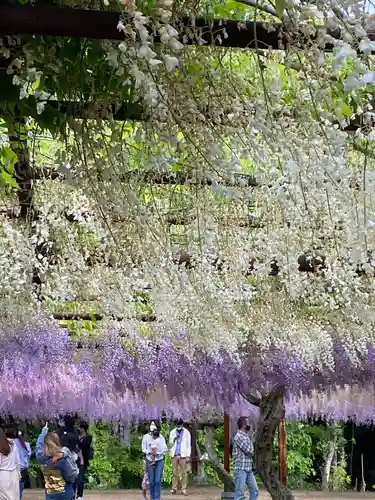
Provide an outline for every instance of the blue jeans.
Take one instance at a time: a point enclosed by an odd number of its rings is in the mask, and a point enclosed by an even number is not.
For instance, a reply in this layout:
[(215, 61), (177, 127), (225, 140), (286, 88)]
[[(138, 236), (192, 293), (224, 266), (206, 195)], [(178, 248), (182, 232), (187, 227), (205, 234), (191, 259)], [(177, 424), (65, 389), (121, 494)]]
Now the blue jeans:
[(235, 486), (236, 490), (235, 495), (235, 500), (241, 500), (245, 499), (244, 489), (245, 491), (245, 485), (247, 485), (249, 492), (249, 500), (256, 500), (258, 496), (259, 491), (257, 485), (253, 471), (249, 471), (237, 470), (235, 473)]
[(163, 472), (164, 464), (164, 460), (162, 459), (155, 462), (155, 466), (151, 462), (147, 460), (147, 470), (149, 478), (149, 484), (150, 494), (151, 500), (161, 500), (161, 487)]

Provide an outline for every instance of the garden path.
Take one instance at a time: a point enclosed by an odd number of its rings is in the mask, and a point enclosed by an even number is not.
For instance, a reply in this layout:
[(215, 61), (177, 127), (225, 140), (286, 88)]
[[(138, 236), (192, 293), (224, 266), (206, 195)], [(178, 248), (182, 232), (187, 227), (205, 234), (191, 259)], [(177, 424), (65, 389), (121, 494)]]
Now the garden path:
[[(296, 500), (348, 500), (375, 499), (375, 493), (353, 493), (355, 492), (342, 493), (304, 492), (306, 493), (296, 493)], [(120, 491), (106, 491), (94, 492), (88, 491), (85, 495), (85, 500), (141, 500), (142, 496), (140, 490), (124, 490)], [(212, 488), (193, 488), (188, 496), (188, 500), (219, 500), (221, 492), (218, 488), (210, 487)], [(44, 492), (40, 490), (26, 490), (24, 496), (24, 500), (44, 500)], [(167, 491), (162, 497), (165, 498), (180, 500), (186, 498), (179, 495), (173, 496)], [(266, 493), (262, 492), (258, 500), (267, 500), (271, 498)]]

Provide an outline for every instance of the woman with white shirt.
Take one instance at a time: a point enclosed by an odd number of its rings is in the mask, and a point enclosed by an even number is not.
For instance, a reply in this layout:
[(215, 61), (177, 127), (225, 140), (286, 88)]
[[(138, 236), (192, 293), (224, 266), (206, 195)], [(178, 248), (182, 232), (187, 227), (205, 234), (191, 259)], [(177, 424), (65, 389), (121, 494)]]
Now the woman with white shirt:
[(149, 482), (150, 496), (151, 500), (160, 500), (161, 496), (161, 488), (164, 465), (164, 456), (168, 449), (164, 438), (160, 433), (160, 431), (153, 421), (150, 426), (150, 432), (144, 435), (142, 441), (142, 451), (145, 455)]
[(29, 460), (31, 456), (32, 452), (30, 444), (26, 441), (23, 436), (23, 432), (15, 428), (11, 428), (6, 430), (6, 435), (8, 439), (12, 439), (17, 449), (19, 458), (20, 466), (20, 472), (21, 476), (20, 481), (20, 500), (22, 500), (23, 492), (25, 485), (29, 480), (29, 475), (28, 471), (29, 465)]
[(16, 445), (10, 440), (8, 440), (3, 430), (0, 427), (0, 500), (19, 500), (20, 496), (20, 490), (19, 486), (20, 476), (20, 465), (18, 453)]

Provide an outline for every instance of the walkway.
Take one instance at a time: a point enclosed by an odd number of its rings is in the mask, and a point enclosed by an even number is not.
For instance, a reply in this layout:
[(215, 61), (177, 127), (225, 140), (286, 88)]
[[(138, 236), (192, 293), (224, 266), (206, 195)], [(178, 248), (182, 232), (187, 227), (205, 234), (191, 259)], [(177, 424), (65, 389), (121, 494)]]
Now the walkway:
[[(296, 500), (350, 500), (371, 499), (375, 499), (375, 494), (371, 493), (363, 494), (350, 492), (340, 494), (316, 492), (308, 492), (304, 493), (296, 493)], [(104, 491), (96, 492), (89, 492), (85, 493), (85, 500), (142, 500), (141, 491), (135, 491), (123, 490), (108, 492)], [(188, 500), (219, 500), (221, 491), (215, 488), (194, 488), (188, 496)], [(26, 490), (24, 496), (24, 500), (44, 500), (44, 495), (42, 491), (36, 490)], [(167, 491), (162, 498), (181, 500), (185, 498), (179, 495), (173, 496)], [(268, 500), (271, 498), (266, 494), (262, 492), (258, 500)]]

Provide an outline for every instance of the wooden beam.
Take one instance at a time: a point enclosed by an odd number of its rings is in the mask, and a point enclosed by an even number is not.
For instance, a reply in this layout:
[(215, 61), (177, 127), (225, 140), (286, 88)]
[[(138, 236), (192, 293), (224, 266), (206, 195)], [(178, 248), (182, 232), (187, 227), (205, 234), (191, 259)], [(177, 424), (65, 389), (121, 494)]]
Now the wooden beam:
[(229, 416), (226, 412), (224, 415), (224, 468), (228, 474), (230, 471), (230, 420)]
[[(0, 35), (35, 35), (60, 37), (123, 40), (125, 35), (117, 28), (121, 12), (65, 8), (43, 5), (36, 6), (6, 3), (2, 2), (0, 6)], [(285, 25), (278, 23), (270, 23), (222, 19), (208, 20), (201, 18), (195, 19), (194, 24), (190, 18), (183, 18), (176, 26), (179, 31), (188, 35), (184, 41), (188, 45), (212, 45), (220, 47), (228, 47), (258, 50), (267, 49), (281, 50), (288, 45), (299, 46), (304, 49), (310, 41), (300, 32), (294, 33)], [(327, 35), (336, 39), (342, 39), (341, 30), (327, 30)], [(330, 52), (334, 49), (332, 44), (326, 43), (323, 50)], [(371, 31), (366, 34), (371, 40), (375, 40), (375, 33)], [(160, 44), (160, 37), (155, 33), (154, 42)], [(153, 25), (148, 27), (153, 31)]]
[[(146, 121), (150, 118), (147, 112), (144, 111), (140, 103), (136, 103), (132, 102), (124, 103), (120, 106), (113, 104), (109, 104), (105, 107), (91, 102), (83, 103), (68, 101), (48, 100), (45, 106), (45, 111), (51, 110), (59, 113), (63, 116), (75, 119), (91, 119), (96, 120), (100, 119), (105, 121), (110, 119), (121, 122), (128, 121), (132, 121), (139, 122)], [(349, 124), (342, 130), (349, 133), (354, 132), (359, 129), (374, 126), (374, 121), (368, 124), (364, 124), (363, 116), (358, 115), (350, 120)], [(30, 115), (36, 119), (37, 114), (35, 97), (31, 97), (25, 101)], [(6, 104), (0, 103), (0, 115), (8, 116), (10, 112)], [(20, 114), (20, 110), (16, 105), (12, 111), (15, 115)], [(161, 180), (160, 184), (167, 183)], [(52, 175), (58, 176), (58, 173)]]
[(105, 107), (92, 102), (81, 103), (72, 101), (66, 101), (48, 100), (45, 109), (49, 108), (62, 114), (70, 117), (74, 119), (88, 119), (92, 118), (96, 119), (101, 118), (104, 120), (113, 119), (116, 121), (125, 121), (129, 120), (134, 121), (145, 121), (148, 119), (148, 115), (144, 112), (141, 104), (134, 102), (126, 102), (121, 105), (110, 104)]
[[(120, 18), (120, 13), (113, 12), (53, 7), (49, 6), (37, 6), (3, 3), (0, 6), (0, 33), (4, 35), (20, 34), (84, 38), (97, 39), (124, 40), (124, 34), (116, 28)], [(266, 23), (241, 22), (243, 29), (239, 29), (239, 22), (234, 20), (215, 20), (211, 22), (204, 19), (196, 19), (193, 26), (190, 18), (185, 18), (177, 28), (181, 31), (185, 28), (189, 35), (186, 40), (186, 45), (201, 45), (205, 44), (223, 47), (234, 47), (252, 49), (281, 49), (281, 42), (288, 43), (281, 24), (273, 24), (270, 30)], [(154, 42), (159, 43), (159, 38), (156, 34)], [(224, 37), (224, 28), (226, 33)]]
[[(59, 321), (101, 321), (106, 317), (109, 319), (114, 319), (118, 321), (122, 321), (128, 318), (119, 316), (104, 315), (99, 313), (88, 314), (90, 313), (67, 313), (54, 313), (53, 318)], [(143, 322), (152, 322), (156, 321), (156, 316), (151, 314), (149, 315), (144, 314), (137, 316), (136, 320)]]
[[(258, 183), (253, 175), (247, 173), (235, 172), (233, 175), (233, 180), (223, 178), (218, 180), (212, 178), (207, 176), (202, 178), (194, 175), (181, 172), (168, 172), (162, 173), (154, 171), (146, 171), (142, 169), (137, 169), (123, 173), (114, 180), (128, 183), (134, 180), (141, 181), (146, 184), (165, 185), (215, 186), (216, 185), (231, 187), (235, 186), (252, 187), (257, 187)], [(38, 180), (47, 179), (54, 180), (59, 178), (64, 179), (64, 176), (58, 172), (44, 169), (35, 173), (33, 179)], [(99, 172), (97, 181), (101, 181)], [(107, 179), (109, 182), (113, 179)]]
[(278, 438), (279, 460), (279, 468), (280, 480), (283, 486), (287, 486), (287, 474), (286, 453), (287, 453), (286, 446), (286, 434), (285, 419), (282, 419), (279, 424), (278, 433)]

